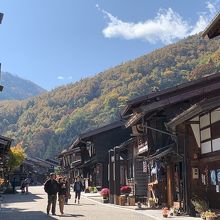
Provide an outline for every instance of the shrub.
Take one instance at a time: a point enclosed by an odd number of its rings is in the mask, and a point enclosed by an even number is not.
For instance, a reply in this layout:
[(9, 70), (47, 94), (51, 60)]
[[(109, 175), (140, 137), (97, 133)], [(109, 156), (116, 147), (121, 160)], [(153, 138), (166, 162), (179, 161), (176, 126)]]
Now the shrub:
[(207, 211), (209, 207), (208, 206), (207, 202), (204, 200), (199, 198), (195, 198), (191, 200), (191, 202), (193, 205), (195, 209), (195, 211), (199, 213), (199, 214), (203, 214), (202, 213)]

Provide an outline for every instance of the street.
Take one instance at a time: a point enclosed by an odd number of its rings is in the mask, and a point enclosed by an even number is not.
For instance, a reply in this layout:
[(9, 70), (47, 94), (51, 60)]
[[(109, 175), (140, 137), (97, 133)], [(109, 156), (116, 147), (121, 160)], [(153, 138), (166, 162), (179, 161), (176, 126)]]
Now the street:
[(73, 199), (74, 195), (71, 191), (72, 197), (69, 201), (69, 204), (64, 206), (64, 215), (61, 215), (59, 211), (58, 202), (57, 203), (56, 212), (56, 216), (51, 215), (47, 216), (45, 211), (47, 203), (47, 197), (43, 189), (43, 186), (37, 186), (35, 187), (30, 187), (30, 193), (27, 195), (19, 193), (12, 195), (4, 195), (4, 198), (2, 208), (0, 212), (0, 220), (32, 220), (67, 219), (69, 220), (74, 219), (99, 220), (112, 220), (116, 219), (125, 220), (142, 220), (147, 219), (152, 220), (152, 219), (135, 211), (125, 209), (118, 207), (100, 203), (92, 200), (88, 198), (82, 197), (80, 204), (75, 204)]

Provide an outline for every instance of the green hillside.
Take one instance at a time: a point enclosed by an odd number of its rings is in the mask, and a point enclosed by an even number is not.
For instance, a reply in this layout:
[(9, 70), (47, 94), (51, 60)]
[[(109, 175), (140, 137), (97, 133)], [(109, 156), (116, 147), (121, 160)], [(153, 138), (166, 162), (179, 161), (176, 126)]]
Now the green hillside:
[(220, 70), (220, 39), (208, 40), (202, 39), (198, 36), (193, 36), (141, 57), (98, 74), (93, 77), (84, 79), (69, 85), (60, 87), (52, 91), (24, 101), (6, 101), (0, 102), (0, 133), (13, 138), (17, 142), (22, 141), (28, 154), (44, 158), (56, 156), (60, 151), (68, 146), (77, 135), (90, 129), (98, 127), (117, 119), (127, 100), (142, 95), (149, 93), (156, 89), (160, 90), (169, 87), (213, 73)]
[(4, 88), (0, 95), (0, 100), (23, 100), (40, 94), (44, 92), (46, 92), (47, 91), (34, 83), (28, 80), (23, 79), (15, 75), (13, 75), (7, 72), (3, 72), (1, 78), (1, 85), (5, 86), (4, 87)]

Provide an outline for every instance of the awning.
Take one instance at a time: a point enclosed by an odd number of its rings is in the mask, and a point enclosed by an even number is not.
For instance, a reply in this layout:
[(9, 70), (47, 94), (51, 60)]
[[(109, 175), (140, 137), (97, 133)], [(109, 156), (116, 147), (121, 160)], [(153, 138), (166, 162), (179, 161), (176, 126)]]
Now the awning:
[(73, 162), (72, 162), (70, 166), (71, 166), (71, 169), (73, 169), (81, 165), (82, 163), (82, 161), (81, 160), (77, 160)]
[(206, 37), (204, 36), (208, 35), (209, 39), (216, 37), (216, 36), (220, 35), (220, 12), (218, 12), (218, 13), (210, 23), (202, 34), (202, 37)]
[(134, 142), (134, 138), (130, 138), (130, 139), (124, 142), (118, 146), (120, 149), (120, 151), (122, 151), (128, 148), (126, 148), (126, 147)]
[(81, 168), (86, 167), (90, 167), (95, 164), (97, 163), (96, 158), (94, 158), (94, 157), (84, 162), (80, 167)]
[(175, 144), (173, 144), (175, 143), (171, 144), (163, 148), (157, 150), (155, 153), (144, 159), (146, 161), (150, 161), (158, 159), (174, 152), (174, 148)]

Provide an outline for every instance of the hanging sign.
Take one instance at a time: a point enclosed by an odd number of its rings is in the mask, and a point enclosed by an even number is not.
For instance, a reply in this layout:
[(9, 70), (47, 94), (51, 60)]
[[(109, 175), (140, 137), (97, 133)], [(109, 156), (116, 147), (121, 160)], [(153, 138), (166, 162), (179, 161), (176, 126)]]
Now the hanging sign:
[(148, 151), (148, 144), (146, 140), (144, 143), (142, 143), (138, 144), (138, 151), (139, 155), (141, 153), (143, 153)]
[(216, 171), (214, 170), (210, 170), (211, 186), (212, 185), (216, 185)]
[(143, 161), (143, 172), (146, 173), (147, 173), (147, 162), (145, 161)]

